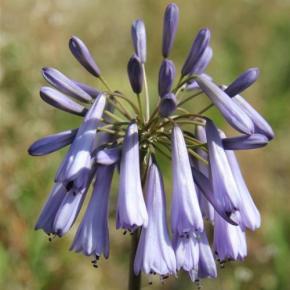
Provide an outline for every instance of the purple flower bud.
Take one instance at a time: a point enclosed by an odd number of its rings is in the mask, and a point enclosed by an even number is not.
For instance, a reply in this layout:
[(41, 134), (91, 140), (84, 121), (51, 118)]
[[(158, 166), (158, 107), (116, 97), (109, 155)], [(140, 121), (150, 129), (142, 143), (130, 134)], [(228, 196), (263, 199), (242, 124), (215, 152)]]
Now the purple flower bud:
[(142, 228), (142, 229), (134, 264), (134, 271), (136, 275), (142, 270), (147, 274), (154, 273), (161, 275), (170, 275), (176, 273), (176, 261), (169, 234), (166, 219), (166, 204), (165, 195), (162, 177), (158, 168), (153, 162), (148, 171), (145, 188), (146, 203), (148, 214), (148, 226)]
[(172, 133), (172, 160), (173, 182), (173, 186), (171, 210), (171, 225), (173, 234), (182, 236), (183, 235), (194, 231), (203, 232), (203, 221), (201, 212), (198, 204), (198, 200), (195, 186), (191, 172), (190, 163), (185, 141), (181, 130), (178, 126), (174, 126)]
[(109, 241), (108, 218), (109, 195), (114, 168), (114, 164), (110, 166), (98, 166), (96, 173), (96, 178), (92, 195), (82, 221), (78, 229), (70, 249), (76, 252), (81, 252), (85, 255), (95, 255), (99, 256), (103, 254), (105, 258), (109, 258)]
[(176, 97), (173, 93), (169, 93), (165, 95), (161, 98), (161, 99), (159, 107), (159, 111), (161, 115), (161, 116), (166, 117), (170, 116), (176, 109), (177, 106)]
[(270, 140), (272, 140), (275, 136), (275, 135), (271, 127), (267, 121), (240, 95), (237, 95), (231, 99), (239, 106), (239, 108), (242, 110), (247, 114), (254, 124), (254, 131), (255, 133), (259, 133), (265, 135)]
[(41, 213), (37, 221), (35, 226), (35, 230), (42, 229), (48, 234), (50, 234), (54, 232), (53, 227), (53, 223), (57, 212), (63, 200), (67, 193), (67, 189), (63, 185), (62, 183), (56, 183), (48, 197), (48, 198), (44, 206), (41, 211)]
[(260, 72), (258, 68), (251, 68), (249, 69), (243, 73), (235, 80), (225, 89), (225, 93), (231, 97), (233, 97), (238, 94), (245, 90), (250, 86), (256, 81), (260, 74)]
[(47, 67), (46, 67), (42, 69), (42, 71), (43, 77), (53, 86), (58, 90), (63, 93), (84, 102), (89, 102), (92, 100), (91, 96), (84, 91), (81, 87), (75, 84), (75, 82), (70, 79), (56, 69)]
[(135, 51), (136, 54), (140, 60), (142, 64), (146, 62), (146, 35), (145, 26), (143, 21), (138, 19), (139, 20), (134, 21), (132, 25), (131, 31), (131, 35), (133, 44)]
[[(201, 209), (202, 215), (211, 222), (213, 223), (214, 217), (214, 210), (212, 206), (209, 201), (205, 198), (203, 193), (197, 188), (199, 204)], [(200, 142), (205, 143), (207, 142), (206, 137), (205, 129), (204, 126), (198, 126), (200, 125), (196, 126), (196, 137)], [(198, 170), (202, 173), (208, 178), (209, 175), (208, 168), (205, 163), (200, 160), (196, 160), (196, 166)], [(206, 160), (208, 160), (208, 156), (207, 152), (199, 148), (195, 150), (200, 156)]]
[(100, 75), (100, 71), (91, 54), (84, 42), (75, 36), (73, 36), (69, 41), (69, 47), (73, 55), (84, 68), (93, 75), (98, 78)]
[(213, 122), (209, 119), (207, 119), (205, 128), (208, 147), (209, 161), (209, 176), (214, 196), (214, 197), (222, 206), (229, 217), (235, 221), (233, 217), (234, 212), (239, 209), (240, 199), (239, 191), (237, 186), (230, 166), (225, 152), (222, 146), (222, 142), (217, 129)]
[(72, 129), (74, 130), (69, 130), (50, 135), (40, 139), (36, 141), (29, 147), (28, 152), (30, 155), (35, 156), (40, 156), (48, 154), (52, 152), (54, 152), (72, 143), (76, 134), (78, 129)]
[(72, 81), (84, 91), (88, 94), (93, 98), (96, 99), (99, 95), (100, 93), (101, 92), (96, 89), (84, 83), (79, 82), (75, 80)]
[(174, 3), (170, 3), (166, 8), (164, 15), (163, 32), (162, 53), (163, 57), (168, 57), (173, 45), (178, 25), (179, 19), (179, 10), (178, 6)]
[(96, 152), (95, 158), (95, 162), (99, 164), (106, 165), (110, 165), (114, 164), (118, 162), (120, 158), (121, 149), (118, 147), (114, 147), (112, 148), (105, 148)]
[(228, 97), (228, 95), (224, 93), (222, 89), (221, 89), (202, 75), (200, 75), (195, 79), (202, 90), (211, 100), (218, 109), (222, 114), (225, 119), (232, 127), (241, 132), (247, 134), (252, 134), (254, 131), (254, 125), (252, 121), (249, 117), (232, 99)]
[(40, 97), (47, 103), (59, 109), (76, 115), (83, 116), (87, 113), (87, 109), (81, 105), (72, 100), (65, 95), (55, 89), (48, 87), (42, 87), (40, 91)]
[(148, 220), (147, 212), (143, 196), (141, 181), (140, 170), (138, 128), (136, 123), (131, 123), (128, 127), (126, 135), (123, 143), (120, 170), (119, 187), (117, 211), (116, 224), (117, 229), (122, 228), (133, 232), (137, 227), (142, 226), (146, 227)]
[(239, 190), (240, 196), (240, 203), (239, 207), (240, 213), (240, 227), (244, 230), (247, 228), (253, 230), (253, 231), (260, 227), (261, 223), (261, 219), (259, 211), (257, 209), (249, 191), (243, 177), (237, 160), (235, 155), (233, 151), (227, 150), (226, 153), (228, 160), (232, 170), (232, 172)]
[(76, 187), (81, 188), (87, 183), (88, 173), (91, 169), (92, 165), (92, 159), (91, 154), (95, 148), (97, 140), (97, 134), (96, 130), (98, 126), (104, 110), (106, 102), (106, 98), (105, 95), (100, 95), (94, 102), (86, 115), (84, 121), (81, 125), (66, 157), (58, 172), (56, 177), (56, 181), (69, 182), (74, 181)]
[(193, 232), (188, 234), (183, 235), (185, 236), (175, 236), (174, 239), (174, 245), (176, 257), (177, 266), (177, 270), (181, 270), (182, 269), (186, 271), (190, 271), (194, 269), (197, 270), (198, 267), (199, 253), (198, 241), (196, 236)]
[(135, 92), (133, 93), (139, 94), (141, 93), (143, 85), (143, 80), (142, 67), (140, 62), (138, 58), (135, 55), (130, 58), (127, 68), (128, 74), (128, 75), (132, 90)]
[(164, 59), (160, 67), (159, 74), (159, 79), (158, 86), (159, 96), (162, 97), (166, 94), (170, 93), (173, 83), (176, 73), (175, 65), (174, 64), (171, 60), (165, 59)]
[(217, 276), (217, 271), (215, 261), (213, 256), (212, 251), (207, 238), (206, 232), (205, 231), (200, 234), (200, 235), (198, 239), (199, 253), (198, 267), (198, 271), (193, 270), (189, 272), (190, 277), (193, 282), (197, 281), (197, 280), (210, 277), (211, 278), (216, 278)]
[(247, 247), (245, 233), (239, 226), (234, 226), (228, 223), (222, 218), (217, 214), (215, 214), (214, 235), (214, 241), (213, 243), (216, 255), (221, 261), (234, 260), (242, 260), (246, 257), (247, 253)]
[(213, 55), (213, 51), (211, 47), (207, 47), (204, 51), (200, 57), (196, 62), (192, 68), (190, 74), (202, 74), (205, 70), (209, 64), (211, 60)]
[(269, 142), (268, 138), (264, 135), (260, 134), (255, 134), (251, 135), (244, 135), (235, 137), (225, 138), (222, 140), (224, 149), (229, 150), (243, 150), (254, 149), (266, 146)]
[(184, 76), (191, 73), (194, 66), (198, 61), (204, 52), (208, 45), (210, 40), (210, 32), (206, 27), (205, 29), (201, 29), (198, 33), (192, 45), (191, 49), (183, 66), (181, 71), (182, 75), (183, 76)]

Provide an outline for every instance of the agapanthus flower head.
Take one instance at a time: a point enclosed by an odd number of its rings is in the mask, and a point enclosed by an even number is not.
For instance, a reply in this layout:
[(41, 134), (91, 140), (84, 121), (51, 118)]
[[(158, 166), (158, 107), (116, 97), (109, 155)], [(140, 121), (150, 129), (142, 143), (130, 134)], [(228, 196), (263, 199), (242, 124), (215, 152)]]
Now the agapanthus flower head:
[[(145, 23), (141, 20), (135, 20), (130, 31), (135, 52), (128, 62), (127, 71), (133, 93), (126, 94), (110, 85), (104, 78), (86, 45), (75, 36), (70, 39), (69, 48), (77, 60), (89, 73), (98, 78), (99, 87), (95, 88), (68, 77), (56, 69), (46, 67), (42, 71), (44, 77), (52, 87), (42, 87), (40, 93), (41, 99), (56, 108), (83, 118), (78, 128), (70, 129), (41, 138), (32, 144), (28, 150), (29, 154), (36, 156), (46, 155), (69, 145), (68, 150), (56, 173), (53, 187), (35, 225), (35, 229), (41, 229), (49, 235), (62, 237), (72, 228), (83, 206), (87, 205), (70, 250), (94, 257), (93, 266), (97, 268), (97, 261), (102, 254), (107, 259), (110, 251), (109, 238), (109, 218), (108, 209), (114, 169), (118, 172), (118, 188), (111, 191), (116, 201), (116, 228), (131, 233), (134, 247), (131, 262), (131, 283), (142, 271), (149, 275), (159, 274), (162, 280), (184, 269), (194, 282), (207, 277), (216, 278), (217, 272), (214, 257), (223, 262), (230, 259), (241, 260), (247, 255), (245, 229), (259, 229), (261, 217), (245, 182), (234, 151), (254, 149), (267, 145), (274, 136), (273, 130), (264, 118), (239, 94), (255, 82), (259, 74), (258, 68), (250, 68), (227, 87), (216, 82), (214, 78), (205, 71), (214, 54), (209, 42), (211, 34), (208, 28), (200, 29), (182, 67), (180, 75), (176, 76), (175, 63), (168, 59), (176, 35), (179, 18), (179, 9), (173, 2), (166, 7), (163, 24), (162, 49), (163, 58), (156, 83), (152, 87), (158, 87), (158, 100), (153, 108), (145, 67), (147, 54)], [(237, 133), (227, 137), (215, 124), (215, 120), (210, 119), (206, 113), (213, 105)], [(161, 168), (170, 164), (172, 169), (172, 186), (171, 207), (168, 219), (166, 212), (166, 197)], [(200, 94), (212, 103), (198, 112), (189, 110), (197, 106), (188, 106)], [(205, 221), (211, 221), (207, 224), (214, 232), (213, 240), (207, 238)], [(90, 200), (85, 202), (91, 184), (94, 184)], [(161, 162), (161, 156), (168, 159), (169, 164)], [(171, 232), (167, 231), (170, 219)]]

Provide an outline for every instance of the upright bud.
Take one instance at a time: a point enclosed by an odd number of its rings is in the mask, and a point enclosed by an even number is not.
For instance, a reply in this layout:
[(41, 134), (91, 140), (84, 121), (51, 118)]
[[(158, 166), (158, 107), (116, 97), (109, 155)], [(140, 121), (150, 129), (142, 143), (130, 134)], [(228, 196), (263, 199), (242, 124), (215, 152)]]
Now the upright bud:
[(139, 94), (141, 93), (143, 85), (143, 81), (142, 68), (141, 64), (138, 58), (135, 55), (131, 57), (128, 63), (127, 69), (128, 73), (129, 80), (133, 91), (135, 92), (133, 93)]
[(75, 36), (74, 36), (70, 39), (69, 43), (69, 47), (72, 53), (81, 65), (83, 65), (86, 69), (89, 72), (96, 77), (100, 77), (100, 71), (91, 54), (84, 42)]
[(178, 6), (174, 3), (170, 3), (166, 8), (164, 16), (163, 36), (162, 49), (162, 53), (165, 58), (167, 58), (168, 57), (173, 45), (174, 40), (178, 25), (179, 19), (179, 10)]
[(134, 21), (132, 25), (131, 32), (132, 40), (136, 55), (138, 56), (142, 64), (146, 62), (146, 35), (145, 26), (143, 21), (138, 19), (139, 20)]
[(225, 92), (231, 97), (235, 97), (233, 96), (237, 95), (248, 88), (250, 86), (256, 81), (260, 74), (260, 72), (258, 68), (251, 68), (249, 69), (243, 73), (228, 86), (225, 90)]
[(173, 83), (176, 73), (175, 65), (174, 64), (171, 60), (165, 59), (164, 59), (160, 67), (159, 73), (159, 77), (158, 86), (159, 96), (162, 97), (166, 94), (170, 92), (172, 87)]
[(184, 75), (190, 74), (193, 68), (196, 63), (200, 58), (207, 47), (209, 43), (210, 39), (210, 31), (206, 28), (201, 30), (200, 30), (195, 39), (190, 50), (186, 60), (183, 66), (181, 72), (183, 77)]

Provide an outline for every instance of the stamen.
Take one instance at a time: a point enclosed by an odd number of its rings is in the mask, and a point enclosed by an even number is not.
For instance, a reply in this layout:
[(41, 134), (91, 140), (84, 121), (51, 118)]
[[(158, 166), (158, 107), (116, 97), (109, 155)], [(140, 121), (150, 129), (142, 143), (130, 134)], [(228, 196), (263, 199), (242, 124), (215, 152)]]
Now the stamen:
[(198, 290), (200, 290), (202, 288), (200, 282), (200, 280), (198, 279), (195, 280), (195, 285), (196, 285)]

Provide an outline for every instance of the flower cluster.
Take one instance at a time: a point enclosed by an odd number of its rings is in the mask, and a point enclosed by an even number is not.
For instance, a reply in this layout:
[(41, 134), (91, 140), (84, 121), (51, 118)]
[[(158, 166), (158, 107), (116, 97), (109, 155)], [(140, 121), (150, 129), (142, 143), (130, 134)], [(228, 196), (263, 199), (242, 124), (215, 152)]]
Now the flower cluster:
[[(141, 231), (133, 268), (137, 276), (142, 271), (148, 274), (156, 274), (165, 278), (182, 270), (187, 271), (193, 281), (208, 277), (217, 277), (216, 261), (243, 260), (247, 254), (246, 229), (254, 230), (260, 227), (260, 216), (244, 180), (234, 151), (253, 149), (265, 146), (275, 135), (265, 119), (239, 94), (256, 81), (259, 75), (258, 68), (248, 69), (229, 85), (217, 84), (205, 71), (214, 53), (210, 45), (210, 31), (206, 28), (199, 31), (183, 65), (179, 79), (175, 83), (176, 71), (174, 63), (169, 58), (174, 41), (179, 19), (179, 8), (173, 3), (167, 6), (164, 16), (162, 50), (163, 60), (160, 66), (158, 84), (159, 101), (150, 113), (150, 100), (145, 70), (146, 58), (146, 32), (143, 20), (137, 20), (133, 23), (131, 32), (134, 52), (127, 65), (129, 81), (136, 98), (128, 96), (121, 92), (112, 90), (104, 79), (88, 48), (80, 39), (74, 36), (69, 40), (69, 47), (76, 60), (104, 87), (96, 89), (67, 77), (56, 69), (47, 67), (42, 70), (43, 76), (52, 87), (42, 87), (39, 94), (45, 102), (61, 110), (83, 117), (81, 125), (77, 128), (54, 134), (40, 139), (31, 145), (28, 152), (34, 156), (44, 155), (70, 145), (66, 155), (56, 173), (53, 188), (38, 219), (35, 228), (44, 230), (49, 236), (63, 236), (70, 230), (78, 216), (91, 183), (93, 188), (88, 205), (78, 228), (70, 249), (95, 258), (93, 263), (96, 268), (99, 256), (110, 257), (108, 214), (110, 189), (115, 168), (119, 172), (119, 181), (116, 214), (116, 228), (136, 235)], [(162, 175), (157, 161), (160, 153), (171, 159), (172, 169), (171, 221), (170, 232), (167, 224), (166, 201)], [(213, 106), (219, 111), (228, 124), (242, 134), (229, 138), (204, 114)], [(207, 96), (212, 103), (200, 112), (190, 113), (184, 105), (200, 95)], [(213, 242), (209, 244), (205, 222), (213, 226)]]

